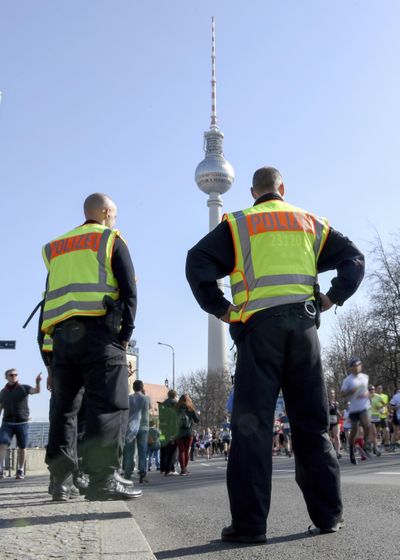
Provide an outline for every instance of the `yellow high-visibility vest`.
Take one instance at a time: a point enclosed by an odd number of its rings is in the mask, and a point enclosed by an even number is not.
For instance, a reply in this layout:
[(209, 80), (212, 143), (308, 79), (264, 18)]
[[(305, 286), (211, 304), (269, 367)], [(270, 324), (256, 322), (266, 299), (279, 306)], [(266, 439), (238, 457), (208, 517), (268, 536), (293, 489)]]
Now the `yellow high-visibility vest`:
[(73, 316), (101, 316), (106, 314), (106, 310), (103, 304), (103, 296), (108, 295), (116, 301), (119, 296), (118, 286), (111, 267), (111, 261), (114, 243), (119, 231), (110, 229), (102, 225), (94, 223), (89, 223), (78, 227), (52, 241), (43, 247), (42, 253), (44, 261), (48, 271), (48, 283), (46, 291), (42, 327), (42, 331), (49, 334), (53, 332), (55, 325)]
[(314, 286), (317, 280), (317, 261), (329, 232), (329, 226), (326, 218), (319, 218), (299, 208), (293, 206), (281, 200), (275, 199), (261, 203), (242, 211), (224, 215), (223, 219), (228, 221), (234, 243), (235, 257), (235, 266), (230, 278), (233, 303), (242, 307), (240, 312), (232, 312), (230, 318), (231, 322), (245, 322), (257, 311), (279, 305), (310, 300), (314, 299)]

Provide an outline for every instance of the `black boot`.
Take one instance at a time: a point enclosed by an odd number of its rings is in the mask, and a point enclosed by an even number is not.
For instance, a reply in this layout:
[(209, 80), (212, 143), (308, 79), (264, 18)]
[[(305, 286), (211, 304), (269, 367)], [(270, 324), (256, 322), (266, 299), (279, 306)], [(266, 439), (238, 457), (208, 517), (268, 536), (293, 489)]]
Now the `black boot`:
[(50, 481), (49, 490), (51, 486), (51, 493), (53, 501), (68, 501), (68, 500), (79, 496), (79, 490), (74, 486), (73, 482), (73, 478), (71, 473), (61, 476), (52, 476)]
[(107, 478), (102, 480), (98, 479), (95, 481), (91, 479), (85, 496), (87, 500), (94, 501), (119, 500), (136, 498), (142, 495), (142, 490), (137, 490), (132, 486), (125, 486), (115, 479), (113, 474)]
[[(70, 499), (73, 499), (79, 497), (81, 493), (79, 489), (73, 483), (70, 489)], [(48, 489), (48, 494), (52, 495), (53, 491), (54, 483), (54, 478), (50, 473), (50, 479)]]

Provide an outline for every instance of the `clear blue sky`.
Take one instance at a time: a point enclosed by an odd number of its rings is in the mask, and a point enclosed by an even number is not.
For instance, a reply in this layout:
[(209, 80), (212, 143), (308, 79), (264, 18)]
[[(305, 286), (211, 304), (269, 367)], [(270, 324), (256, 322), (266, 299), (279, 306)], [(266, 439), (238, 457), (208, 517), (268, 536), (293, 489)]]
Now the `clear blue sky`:
[[(400, 36), (398, 30), (400, 7), (399, 1), (305, 0), (233, 2), (229, 0), (193, 2), (183, 1), (21, 0), (0, 3), (0, 89), (3, 93), (0, 109), (1, 254), (2, 258), (0, 339), (17, 339), (17, 351), (0, 350), (0, 373), (11, 366), (19, 369), (23, 382), (32, 383), (37, 372), (44, 369), (36, 344), (36, 320), (24, 331), (20, 327), (41, 297), (46, 276), (40, 250), (44, 243), (82, 222), (82, 200), (96, 190), (108, 193), (118, 203), (118, 225), (130, 248), (138, 277), (139, 302), (135, 337), (139, 346), (141, 375), (145, 382), (162, 383), (171, 373), (171, 352), (156, 343), (162, 341), (175, 346), (177, 375), (207, 366), (207, 317), (197, 306), (185, 281), (184, 268), (187, 250), (208, 231), (207, 198), (194, 183), (194, 170), (203, 157), (203, 133), (210, 125), (210, 45), (211, 15), (216, 16), (218, 123), (225, 136), (225, 155), (235, 168), (236, 182), (224, 198), (225, 210), (232, 211), (251, 205), (249, 190), (253, 170), (265, 164), (277, 166), (285, 177), (287, 201), (329, 218), (331, 225), (349, 236), (366, 254), (376, 228), (385, 240), (398, 229), (399, 187), (398, 153), (400, 81)], [(30, 398), (32, 416), (37, 419), (47, 417), (48, 393)], [(322, 342), (327, 345), (334, 318), (332, 311), (321, 330)], [(326, 289), (332, 274), (325, 274), (321, 285)], [(352, 299), (354, 303), (368, 297), (366, 291)]]

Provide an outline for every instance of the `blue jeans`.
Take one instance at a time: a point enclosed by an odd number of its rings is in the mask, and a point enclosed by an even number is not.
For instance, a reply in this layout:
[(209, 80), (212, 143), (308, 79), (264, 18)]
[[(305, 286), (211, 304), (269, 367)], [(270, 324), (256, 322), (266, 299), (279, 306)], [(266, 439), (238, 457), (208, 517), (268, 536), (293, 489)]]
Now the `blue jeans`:
[(159, 461), (160, 452), (159, 448), (152, 448), (148, 447), (147, 452), (148, 465), (148, 469), (151, 469), (152, 459), (154, 456), (155, 465), (158, 470), (160, 467), (160, 459)]
[(138, 473), (145, 476), (147, 471), (146, 466), (147, 445), (148, 435), (148, 429), (140, 429), (135, 439), (131, 442), (125, 442), (125, 445), (123, 455), (123, 462), (122, 466), (124, 471), (125, 477), (129, 478), (132, 474), (134, 470), (134, 456), (137, 447), (138, 461)]
[(0, 444), (10, 445), (13, 435), (16, 435), (17, 444), (18, 449), (26, 449), (28, 442), (28, 422), (24, 423), (16, 424), (10, 423), (3, 421), (3, 422), (0, 428)]

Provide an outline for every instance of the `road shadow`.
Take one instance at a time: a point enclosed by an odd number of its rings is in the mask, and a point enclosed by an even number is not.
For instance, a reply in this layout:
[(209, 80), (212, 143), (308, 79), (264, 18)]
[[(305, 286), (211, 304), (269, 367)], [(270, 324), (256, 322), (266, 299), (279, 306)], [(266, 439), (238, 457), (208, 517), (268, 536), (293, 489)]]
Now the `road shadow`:
[(218, 540), (213, 540), (208, 543), (201, 545), (197, 545), (167, 550), (153, 553), (158, 560), (174, 559), (187, 556), (192, 556), (204, 554), (208, 554), (213, 552), (217, 553), (226, 550), (240, 549), (244, 548), (248, 549), (254, 547), (261, 547), (275, 544), (291, 542), (310, 538), (309, 532), (302, 532), (278, 537), (268, 538), (265, 544), (246, 545), (239, 543), (229, 543)]
[(120, 511), (120, 512), (69, 514), (34, 517), (27, 517), (15, 518), (7, 520), (0, 520), (0, 530), (18, 527), (41, 525), (47, 525), (59, 523), (74, 522), (99, 521), (110, 520), (115, 520), (127, 518), (132, 518), (130, 512), (126, 512)]

